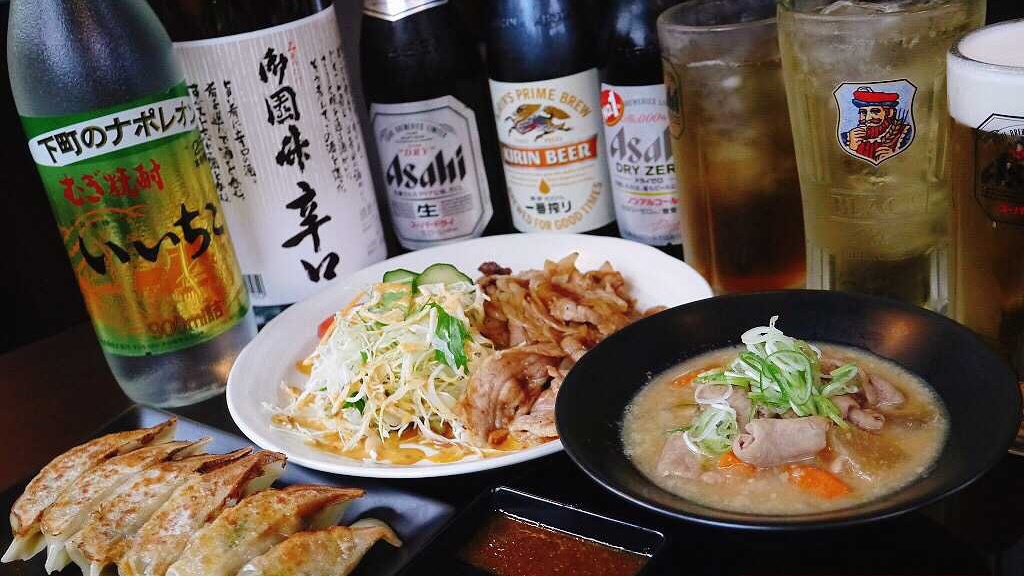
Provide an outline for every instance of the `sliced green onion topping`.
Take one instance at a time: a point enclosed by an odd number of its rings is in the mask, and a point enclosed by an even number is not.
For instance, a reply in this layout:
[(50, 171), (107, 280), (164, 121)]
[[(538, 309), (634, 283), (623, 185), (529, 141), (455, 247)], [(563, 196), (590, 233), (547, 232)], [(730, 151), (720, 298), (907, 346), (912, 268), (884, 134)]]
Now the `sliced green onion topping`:
[(827, 396), (832, 396), (855, 393), (860, 389), (854, 380), (857, 376), (859, 372), (857, 367), (852, 364), (846, 364), (830, 372), (830, 381), (822, 390), (822, 395)]
[[(821, 371), (821, 351), (809, 343), (787, 336), (775, 326), (779, 316), (773, 316), (768, 325), (751, 328), (740, 337), (746, 348), (728, 366), (704, 371), (693, 380), (697, 387), (693, 396), (702, 409), (690, 426), (672, 430), (684, 432), (684, 439), (692, 451), (709, 456), (718, 456), (728, 451), (739, 432), (736, 411), (727, 403), (734, 387), (745, 388), (754, 408), (763, 408), (770, 413), (782, 414), (791, 410), (798, 416), (818, 415), (828, 418), (844, 429), (848, 426), (831, 396), (856, 392), (857, 367), (851, 364), (843, 365), (825, 376)], [(725, 392), (707, 392), (710, 386), (725, 386)]]
[(781, 414), (790, 410), (799, 416), (819, 415), (829, 418), (842, 427), (847, 427), (839, 411), (828, 397), (857, 391), (854, 380), (858, 369), (852, 365), (845, 365), (830, 373), (828, 382), (823, 384), (820, 363), (821, 351), (809, 343), (787, 336), (775, 326), (779, 316), (773, 316), (768, 325), (753, 328), (742, 335), (741, 339), (747, 349), (728, 368), (750, 379), (750, 392), (748, 396), (756, 407), (763, 407), (770, 412)]
[(700, 412), (691, 425), (684, 433), (684, 438), (688, 446), (693, 450), (708, 456), (717, 456), (729, 451), (733, 441), (738, 434), (739, 428), (735, 411), (726, 405), (713, 404), (707, 406)]

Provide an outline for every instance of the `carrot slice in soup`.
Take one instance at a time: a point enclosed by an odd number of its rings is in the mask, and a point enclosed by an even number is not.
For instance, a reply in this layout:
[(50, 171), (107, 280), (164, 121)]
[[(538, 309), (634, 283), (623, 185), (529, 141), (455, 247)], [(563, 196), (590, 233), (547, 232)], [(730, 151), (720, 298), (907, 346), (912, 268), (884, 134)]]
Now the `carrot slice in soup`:
[(731, 449), (720, 457), (717, 464), (718, 468), (738, 472), (747, 475), (752, 475), (756, 473), (756, 467), (739, 459)]
[(807, 492), (823, 498), (830, 499), (846, 495), (852, 492), (851, 488), (836, 476), (818, 467), (805, 465), (792, 465), (787, 468), (789, 482)]
[(690, 385), (697, 376), (705, 370), (703, 369), (698, 369), (696, 370), (692, 370), (681, 375), (672, 380), (670, 385), (674, 388), (684, 388)]

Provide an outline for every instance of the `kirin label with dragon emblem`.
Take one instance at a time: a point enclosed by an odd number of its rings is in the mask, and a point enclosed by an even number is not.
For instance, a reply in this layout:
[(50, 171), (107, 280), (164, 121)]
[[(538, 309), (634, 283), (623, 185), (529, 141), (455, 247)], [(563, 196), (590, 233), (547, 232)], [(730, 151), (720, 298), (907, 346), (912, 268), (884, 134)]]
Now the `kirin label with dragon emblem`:
[(595, 68), (569, 76), (536, 82), (510, 83), (491, 80), (490, 84), (498, 133), (515, 226), (523, 231), (584, 232), (604, 226), (614, 219), (608, 172), (604, 151), (598, 75)]

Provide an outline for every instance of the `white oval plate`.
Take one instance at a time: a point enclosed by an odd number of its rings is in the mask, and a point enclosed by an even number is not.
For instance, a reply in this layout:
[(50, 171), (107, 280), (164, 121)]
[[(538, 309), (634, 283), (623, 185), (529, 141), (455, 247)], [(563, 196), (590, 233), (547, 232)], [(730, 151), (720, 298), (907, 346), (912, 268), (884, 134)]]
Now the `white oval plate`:
[(226, 396), (230, 414), (243, 433), (261, 447), (285, 453), (291, 461), (310, 468), (344, 475), (385, 478), (422, 478), (470, 473), (518, 463), (556, 452), (563, 448), (558, 440), (498, 457), (465, 459), (452, 463), (439, 464), (427, 462), (410, 465), (396, 465), (361, 462), (312, 448), (295, 435), (272, 429), (269, 415), (262, 403), (279, 404), (283, 403), (282, 382), (301, 388), (307, 378), (294, 368), (317, 344), (316, 330), (319, 323), (349, 302), (358, 291), (380, 280), (384, 272), (398, 267), (419, 271), (436, 262), (449, 263), (475, 278), (477, 267), (485, 261), (494, 261), (517, 272), (542, 267), (545, 259), (557, 260), (573, 252), (579, 252), (577, 266), (583, 271), (597, 268), (606, 260), (625, 277), (640, 309), (657, 305), (674, 306), (711, 296), (712, 292), (707, 282), (688, 265), (651, 247), (617, 238), (563, 234), (512, 234), (478, 239), (413, 252), (384, 261), (342, 278), (315, 295), (290, 307), (269, 323), (239, 355), (229, 375)]

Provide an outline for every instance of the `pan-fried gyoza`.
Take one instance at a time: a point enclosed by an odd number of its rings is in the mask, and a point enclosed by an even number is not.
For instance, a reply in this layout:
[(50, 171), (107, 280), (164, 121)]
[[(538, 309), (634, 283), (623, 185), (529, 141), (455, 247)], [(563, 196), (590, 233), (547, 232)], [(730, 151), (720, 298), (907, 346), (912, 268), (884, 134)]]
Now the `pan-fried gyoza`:
[(210, 439), (204, 438), (197, 442), (171, 441), (144, 447), (111, 459), (87, 471), (44, 511), (41, 523), (41, 530), (47, 542), (47, 560), (46, 567), (48, 571), (60, 571), (71, 561), (65, 548), (69, 538), (78, 532), (89, 519), (94, 510), (106, 501), (118, 487), (140, 472), (168, 459), (177, 458), (198, 453)]
[(121, 576), (160, 576), (177, 559), (199, 529), (217, 517), (223, 510), (249, 495), (267, 488), (283, 473), (285, 455), (273, 452), (260, 451), (193, 479), (176, 490), (172, 495), (140, 528), (126, 545), (124, 554), (117, 561)]
[(402, 543), (391, 529), (383, 522), (373, 519), (363, 519), (355, 522), (350, 527), (336, 526), (294, 534), (262, 555), (255, 558), (240, 569), (237, 576), (272, 576), (282, 574), (294, 576), (332, 576), (345, 575), (352, 571), (366, 552), (379, 540), (384, 540), (393, 547), (400, 547)]
[(707, 506), (756, 514), (803, 514), (848, 507), (883, 496), (916, 480), (929, 470), (944, 446), (948, 426), (945, 408), (927, 383), (892, 363), (862, 350), (824, 344), (816, 345), (789, 337), (775, 327), (776, 317), (766, 326), (754, 328), (742, 335), (743, 347), (716, 351), (691, 359), (659, 376), (638, 393), (624, 414), (622, 435), (625, 451), (640, 471), (665, 490)]
[(114, 433), (93, 440), (70, 450), (53, 459), (30, 481), (22, 495), (15, 501), (10, 513), (10, 522), (14, 539), (0, 561), (7, 562), (31, 558), (46, 546), (46, 542), (40, 530), (40, 525), (44, 512), (80, 477), (89, 470), (118, 455), (127, 453), (149, 444), (163, 442), (173, 437), (176, 427), (176, 419), (171, 419), (151, 428)]
[(339, 576), (347, 575), (379, 538), (397, 547), (402, 544), (386, 524), (368, 517), (348, 527), (335, 526), (348, 502), (363, 495), (361, 489), (308, 485), (269, 489), (285, 468), (285, 455), (274, 452), (243, 449), (227, 454), (206, 454), (201, 451), (210, 440), (173, 441), (176, 420), (172, 419), (151, 428), (110, 434), (72, 449), (52, 460), (27, 486), (10, 511), (15, 538), (1, 562), (28, 560), (46, 548), (46, 572), (58, 571), (73, 560), (88, 576), (99, 576), (114, 565), (121, 576), (235, 575), (243, 566), (256, 573), (295, 574), (310, 567), (295, 561), (292, 551), (318, 546), (317, 567)]
[(67, 542), (67, 550), (71, 558), (81, 569), (83, 573), (98, 576), (108, 565), (116, 563), (124, 553), (125, 544), (173, 494), (178, 487), (190, 481), (194, 481), (202, 474), (223, 466), (248, 455), (252, 449), (241, 449), (228, 454), (203, 454), (161, 464), (148, 469), (127, 483), (95, 512), (89, 522)]
[(233, 576), (250, 560), (266, 552), (293, 534), (307, 528), (321, 528), (337, 524), (350, 501), (363, 495), (363, 490), (317, 486), (295, 485), (278, 490), (270, 489), (248, 497), (238, 504), (227, 509), (193, 536), (182, 554), (167, 570), (167, 576)]

